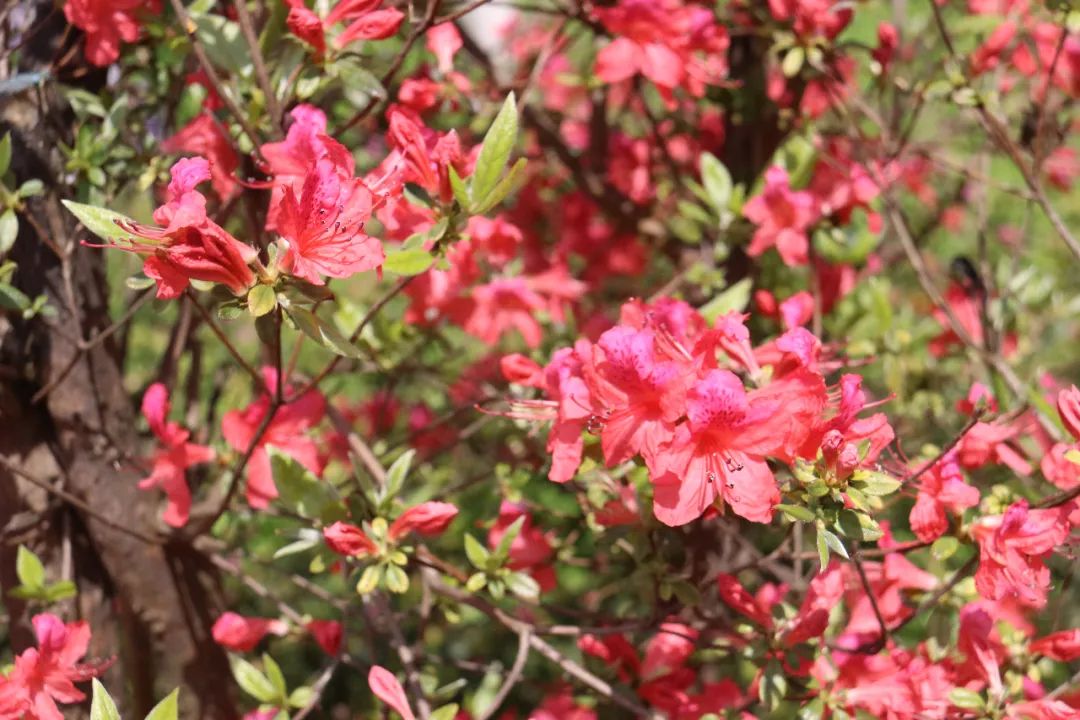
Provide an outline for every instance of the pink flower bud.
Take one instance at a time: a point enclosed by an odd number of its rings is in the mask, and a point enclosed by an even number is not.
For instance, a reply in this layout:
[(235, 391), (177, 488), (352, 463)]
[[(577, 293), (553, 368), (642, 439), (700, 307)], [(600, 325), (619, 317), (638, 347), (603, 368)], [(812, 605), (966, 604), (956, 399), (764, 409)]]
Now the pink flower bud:
[(445, 531), (448, 526), (458, 514), (458, 509), (450, 503), (432, 501), (423, 503), (408, 509), (391, 524), (388, 535), (393, 540), (397, 540), (414, 530), (421, 535), (430, 536), (438, 535)]
[(377, 545), (358, 527), (338, 521), (323, 530), (324, 538), (327, 544), (333, 551), (346, 556), (358, 556), (377, 552)]

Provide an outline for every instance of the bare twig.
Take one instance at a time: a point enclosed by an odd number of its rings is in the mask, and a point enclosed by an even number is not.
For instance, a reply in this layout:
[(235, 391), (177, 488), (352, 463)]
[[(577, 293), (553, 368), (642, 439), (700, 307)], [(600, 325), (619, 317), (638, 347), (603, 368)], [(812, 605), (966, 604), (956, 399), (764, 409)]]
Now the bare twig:
[(532, 632), (530, 628), (525, 628), (518, 633), (518, 648), (514, 662), (503, 683), (486, 709), (476, 717), (476, 720), (489, 720), (500, 707), (521, 677), (529, 655)]
[(256, 78), (265, 97), (268, 111), (271, 116), (271, 135), (278, 139), (281, 135), (280, 125), (282, 118), (282, 110), (276, 94), (273, 89), (260, 44), (253, 25), (245, 0), (235, 0), (234, 5), (237, 12), (237, 18), (250, 53)]

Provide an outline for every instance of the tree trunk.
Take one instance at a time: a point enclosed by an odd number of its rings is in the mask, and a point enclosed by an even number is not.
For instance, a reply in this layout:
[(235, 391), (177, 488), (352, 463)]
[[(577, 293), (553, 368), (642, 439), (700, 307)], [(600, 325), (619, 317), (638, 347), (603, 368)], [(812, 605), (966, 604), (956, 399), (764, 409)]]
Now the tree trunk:
[[(155, 701), (179, 685), (184, 718), (236, 718), (226, 657), (210, 636), (210, 625), (222, 608), (218, 578), (209, 563), (191, 545), (159, 535), (155, 495), (138, 491), (137, 434), (132, 400), (123, 387), (123, 356), (114, 336), (85, 350), (78, 340), (94, 337), (110, 325), (103, 251), (80, 246), (75, 221), (59, 203), (72, 192), (63, 183), (63, 159), (56, 148), (73, 119), (49, 78), (43, 86), (0, 96), (0, 133), (10, 129), (14, 146), (12, 169), (17, 184), (34, 177), (45, 182), (46, 193), (28, 202), (10, 258), (19, 265), (12, 283), (32, 298), (44, 292), (56, 316), (29, 320), (0, 314), (0, 458), (0, 513), (4, 542), (0, 548), (0, 579), (6, 588), (13, 586), (15, 549), (21, 543), (31, 546), (46, 560), (51, 581), (66, 575), (79, 583), (79, 597), (64, 611), (90, 620), (96, 637), (91, 653), (120, 656), (106, 684), (130, 717), (142, 717)], [(48, 0), (18, 2), (15, 9), (42, 24), (21, 51), (17, 67), (0, 67), (0, 79), (49, 68), (65, 30), (63, 17)], [(26, 605), (6, 597), (13, 645), (19, 650), (31, 643)], [(70, 367), (69, 373), (39, 400), (33, 397)], [(56, 492), (40, 487), (41, 481), (77, 500), (69, 503)]]

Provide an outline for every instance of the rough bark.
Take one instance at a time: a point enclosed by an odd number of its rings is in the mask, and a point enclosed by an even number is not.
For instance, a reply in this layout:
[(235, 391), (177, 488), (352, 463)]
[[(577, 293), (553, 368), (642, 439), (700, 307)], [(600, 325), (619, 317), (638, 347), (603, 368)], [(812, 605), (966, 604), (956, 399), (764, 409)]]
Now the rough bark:
[[(0, 513), (4, 542), (0, 549), (0, 579), (7, 588), (13, 581), (14, 551), (19, 541), (31, 544), (48, 562), (54, 579), (64, 572), (80, 583), (80, 595), (71, 612), (91, 619), (97, 635), (94, 652), (119, 654), (111, 688), (131, 717), (141, 717), (163, 694), (180, 685), (184, 718), (235, 718), (226, 657), (210, 636), (210, 625), (221, 609), (218, 580), (211, 565), (189, 545), (160, 536), (154, 496), (138, 491), (137, 438), (133, 401), (123, 386), (123, 352), (113, 337), (83, 352), (78, 339), (90, 338), (110, 325), (103, 252), (80, 246), (75, 222), (59, 203), (72, 192), (63, 185), (63, 162), (56, 145), (73, 121), (47, 81), (45, 88), (0, 97), (0, 132), (11, 130), (15, 149), (12, 168), (18, 182), (34, 177), (44, 181), (47, 193), (28, 203), (10, 259), (19, 264), (13, 284), (32, 297), (45, 292), (57, 314), (53, 320), (0, 317), (0, 453), (18, 472), (0, 466)], [(62, 15), (53, 12), (7, 75), (50, 67), (64, 32)], [(18, 649), (32, 641), (25, 629), (26, 607), (5, 597), (12, 622), (11, 641)], [(46, 481), (83, 501), (91, 513), (27, 481), (21, 474)], [(19, 2), (19, 10), (46, 18), (52, 2)], [(32, 397), (75, 360), (67, 377), (38, 402)], [(118, 524), (140, 535), (161, 540), (153, 543), (116, 529)], [(49, 246), (63, 248), (60, 257)]]

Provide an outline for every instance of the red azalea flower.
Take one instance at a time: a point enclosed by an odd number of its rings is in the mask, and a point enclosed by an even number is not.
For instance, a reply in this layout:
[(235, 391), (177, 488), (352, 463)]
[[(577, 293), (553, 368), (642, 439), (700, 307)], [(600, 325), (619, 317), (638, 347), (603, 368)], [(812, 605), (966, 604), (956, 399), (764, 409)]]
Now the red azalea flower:
[(146, 489), (160, 486), (166, 495), (169, 503), (162, 519), (171, 526), (180, 528), (187, 522), (191, 504), (191, 494), (185, 477), (187, 468), (195, 465), (212, 461), (216, 454), (212, 448), (188, 442), (191, 433), (176, 423), (168, 422), (169, 404), (168, 391), (162, 383), (155, 383), (147, 389), (142, 402), (142, 411), (152, 431), (164, 446), (156, 452), (152, 459), (153, 467), (149, 476), (140, 481), (139, 488)]
[(65, 624), (60, 618), (49, 613), (42, 613), (31, 618), (39, 647), (28, 649), (15, 658), (14, 666), (7, 676), (0, 677), (0, 717), (13, 719), (44, 720), (64, 720), (57, 703), (69, 704), (82, 702), (86, 697), (74, 684), (100, 675), (112, 663), (79, 664), (78, 660), (86, 654), (91, 636), (89, 625), (84, 620)]
[[(323, 463), (314, 440), (306, 433), (321, 421), (325, 412), (325, 398), (316, 390), (311, 390), (300, 397), (278, 408), (256, 444), (247, 465), (247, 500), (253, 508), (265, 508), (278, 494), (272, 476), (271, 461), (265, 447), (272, 446), (294, 459), (316, 475), (322, 473)], [(246, 453), (271, 406), (271, 397), (263, 393), (243, 410), (234, 410), (226, 413), (222, 420), (222, 431), (226, 441), (237, 451)], [(275, 389), (277, 381), (276, 370), (266, 367), (262, 372), (266, 388)], [(290, 389), (286, 386), (283, 393), (288, 395)]]

